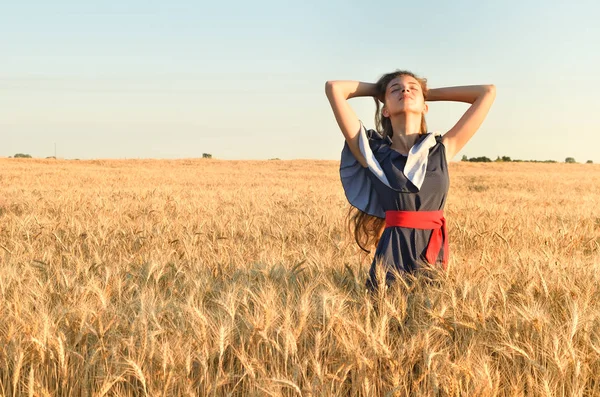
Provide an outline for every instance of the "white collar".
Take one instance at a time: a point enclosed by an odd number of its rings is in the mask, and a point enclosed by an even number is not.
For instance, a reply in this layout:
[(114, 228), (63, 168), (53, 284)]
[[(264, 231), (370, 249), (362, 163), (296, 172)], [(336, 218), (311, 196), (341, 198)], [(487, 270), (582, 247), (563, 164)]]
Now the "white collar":
[(429, 149), (436, 145), (436, 137), (437, 133), (429, 132), (423, 140), (417, 144), (413, 146), (409, 152), (404, 169), (404, 175), (419, 189), (420, 189), (424, 180), (428, 161)]
[[(421, 188), (426, 172), (428, 160), (429, 149), (436, 144), (436, 136), (442, 135), (438, 132), (429, 132), (426, 137), (410, 149), (404, 169), (405, 176), (419, 189)], [(383, 170), (371, 150), (366, 133), (366, 129), (361, 121), (361, 128), (359, 134), (359, 147), (367, 162), (368, 167), (378, 179), (391, 188), (390, 184)], [(391, 137), (387, 136), (388, 141), (391, 141)], [(389, 145), (388, 149), (393, 150)]]

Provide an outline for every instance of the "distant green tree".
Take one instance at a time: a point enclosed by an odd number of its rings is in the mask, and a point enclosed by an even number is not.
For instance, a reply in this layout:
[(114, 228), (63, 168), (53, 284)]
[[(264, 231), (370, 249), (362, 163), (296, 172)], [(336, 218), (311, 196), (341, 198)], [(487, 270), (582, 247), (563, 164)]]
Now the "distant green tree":
[(32, 156), (28, 154), (18, 153), (14, 155), (14, 158), (31, 158)]
[(568, 157), (565, 159), (565, 163), (576, 163), (575, 159), (572, 157)]
[(461, 161), (468, 161), (468, 157), (465, 155), (463, 155)]
[(212, 158), (212, 154), (207, 153), (203, 153), (202, 158)]
[(587, 160), (586, 162), (587, 164), (591, 164), (594, 162), (591, 160)]
[(485, 156), (483, 156), (479, 157), (469, 158), (468, 162), (492, 162), (492, 160)]

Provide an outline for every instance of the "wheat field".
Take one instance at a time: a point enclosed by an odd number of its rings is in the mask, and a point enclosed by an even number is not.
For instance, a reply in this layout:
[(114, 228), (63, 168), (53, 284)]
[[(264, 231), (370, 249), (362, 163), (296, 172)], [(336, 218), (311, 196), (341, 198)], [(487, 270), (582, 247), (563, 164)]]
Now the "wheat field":
[(600, 166), (594, 164), (450, 163), (450, 193), (445, 211), (450, 239), (449, 271), (437, 274), (434, 284), (416, 274), (371, 297), (364, 288), (372, 254), (362, 252), (344, 226), (348, 205), (339, 180), (339, 161), (105, 160), (85, 161), (0, 159), (0, 396), (467, 396), (591, 396), (600, 394), (600, 288)]

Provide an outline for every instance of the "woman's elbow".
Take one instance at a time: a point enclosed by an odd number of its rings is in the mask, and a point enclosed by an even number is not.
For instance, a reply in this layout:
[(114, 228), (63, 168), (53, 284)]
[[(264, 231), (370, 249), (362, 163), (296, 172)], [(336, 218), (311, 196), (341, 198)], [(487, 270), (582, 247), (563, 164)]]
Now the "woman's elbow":
[(332, 98), (338, 94), (341, 88), (339, 84), (335, 81), (327, 81), (325, 85), (325, 92), (328, 98)]
[(325, 91), (327, 95), (329, 95), (333, 92), (334, 82), (335, 81), (331, 81), (327, 80), (325, 84)]

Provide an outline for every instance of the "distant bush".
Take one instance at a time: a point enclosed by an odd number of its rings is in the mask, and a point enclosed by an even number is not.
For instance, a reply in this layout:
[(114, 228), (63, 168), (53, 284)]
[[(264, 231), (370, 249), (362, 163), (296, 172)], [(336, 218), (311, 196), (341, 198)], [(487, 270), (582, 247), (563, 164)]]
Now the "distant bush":
[(575, 159), (572, 157), (568, 157), (565, 159), (565, 163), (576, 163)]
[(557, 163), (557, 161), (555, 160), (525, 160), (515, 159), (511, 161), (514, 162), (524, 162), (541, 163)]
[(470, 162), (492, 162), (492, 160), (485, 156), (482, 156), (480, 157), (469, 158), (468, 160)]
[(202, 156), (202, 158), (212, 158), (212, 154), (207, 153), (203, 153)]
[(272, 159), (268, 159), (271, 160), (280, 160), (280, 158), (270, 158)]
[[(498, 156), (493, 162), (521, 162), (544, 163), (557, 163), (557, 160), (530, 160), (512, 159), (508, 156)], [(490, 162), (491, 160), (485, 156), (481, 157), (477, 157), (469, 158), (465, 155), (463, 155), (460, 161), (475, 162)], [(575, 162), (574, 158), (569, 157), (565, 162)], [(588, 163), (592, 163), (592, 160), (588, 160), (587, 164)]]
[(28, 154), (18, 153), (14, 155), (14, 158), (32, 158), (32, 156)]
[(591, 164), (594, 162), (591, 160), (587, 160), (586, 162), (587, 164)]
[(461, 161), (476, 162), (492, 162), (492, 160), (485, 156), (468, 158), (466, 155), (463, 155), (461, 159)]

